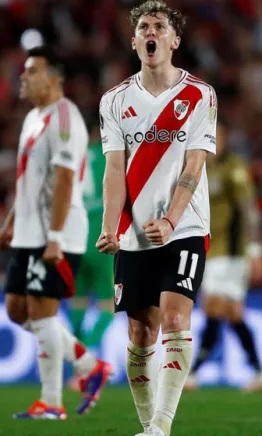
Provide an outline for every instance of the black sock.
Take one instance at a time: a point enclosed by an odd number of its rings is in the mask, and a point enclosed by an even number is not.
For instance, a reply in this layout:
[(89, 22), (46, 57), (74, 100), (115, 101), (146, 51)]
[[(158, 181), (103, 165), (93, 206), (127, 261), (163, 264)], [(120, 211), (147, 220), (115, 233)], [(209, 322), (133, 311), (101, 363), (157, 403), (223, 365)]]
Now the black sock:
[(254, 367), (256, 371), (260, 371), (261, 369), (259, 361), (255, 347), (253, 336), (249, 328), (243, 320), (241, 321), (236, 323), (232, 323), (230, 324), (231, 326), (238, 336), (241, 343), (248, 356), (250, 364)]
[(197, 371), (202, 364), (207, 360), (217, 340), (220, 322), (220, 320), (219, 319), (210, 317), (211, 318), (207, 318), (207, 320), (205, 328), (202, 333), (202, 338), (200, 350), (199, 350), (196, 361), (192, 369), (193, 373)]

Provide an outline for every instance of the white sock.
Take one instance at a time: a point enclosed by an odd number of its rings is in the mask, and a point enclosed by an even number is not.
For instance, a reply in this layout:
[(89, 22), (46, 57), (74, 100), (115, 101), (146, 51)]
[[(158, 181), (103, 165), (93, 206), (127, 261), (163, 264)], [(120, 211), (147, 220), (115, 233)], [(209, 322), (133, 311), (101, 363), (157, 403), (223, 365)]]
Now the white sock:
[(51, 406), (58, 407), (62, 405), (63, 370), (63, 347), (60, 323), (57, 317), (55, 316), (31, 322), (32, 329), (37, 338), (39, 351), (38, 356), (38, 361), (41, 384), (42, 384), (41, 399), (42, 401)]
[(76, 337), (72, 335), (70, 331), (65, 327), (62, 322), (60, 325), (63, 343), (63, 351), (64, 359), (73, 364), (76, 374), (80, 376), (87, 375), (96, 367), (98, 361), (96, 357), (92, 354), (80, 343)]
[(157, 383), (159, 368), (158, 362), (156, 356), (156, 346), (145, 347), (143, 348), (135, 346), (132, 342), (129, 342), (128, 347), (127, 370), (127, 374), (131, 391), (133, 395), (134, 401), (140, 421), (145, 429), (149, 426), (154, 414), (156, 404), (157, 390)]
[[(73, 364), (76, 374), (80, 376), (88, 375), (95, 367), (97, 363), (97, 358), (86, 349), (78, 340), (67, 328), (64, 323), (59, 321), (60, 323), (61, 332), (63, 344), (63, 359)], [(27, 320), (22, 326), (27, 331), (32, 331), (31, 321)]]
[(158, 394), (156, 410), (152, 422), (163, 431), (165, 435), (169, 436), (171, 431), (172, 424), (184, 385), (190, 369), (192, 361), (192, 337), (190, 331), (183, 331), (181, 332), (175, 332), (164, 334), (162, 339), (163, 351), (163, 363), (160, 372), (158, 388)]

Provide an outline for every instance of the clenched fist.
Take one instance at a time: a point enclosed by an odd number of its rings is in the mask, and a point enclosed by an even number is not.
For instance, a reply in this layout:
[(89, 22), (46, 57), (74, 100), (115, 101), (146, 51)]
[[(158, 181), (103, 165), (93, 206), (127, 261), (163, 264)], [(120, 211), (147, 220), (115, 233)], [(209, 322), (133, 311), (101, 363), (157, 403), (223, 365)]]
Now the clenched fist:
[(112, 233), (108, 232), (103, 232), (100, 236), (96, 244), (96, 248), (101, 252), (99, 253), (113, 254), (118, 253), (116, 252), (120, 249), (120, 245), (118, 240), (116, 236)]
[(162, 219), (150, 219), (144, 223), (143, 226), (147, 239), (154, 245), (160, 246), (165, 244), (168, 240), (170, 235), (173, 231), (173, 228), (168, 220)]

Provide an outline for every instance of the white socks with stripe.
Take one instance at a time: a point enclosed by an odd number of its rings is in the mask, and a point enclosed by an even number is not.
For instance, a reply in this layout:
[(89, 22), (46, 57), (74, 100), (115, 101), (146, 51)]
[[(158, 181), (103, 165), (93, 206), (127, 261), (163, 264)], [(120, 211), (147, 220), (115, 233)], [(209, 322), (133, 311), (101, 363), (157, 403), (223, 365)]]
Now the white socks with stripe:
[(41, 384), (42, 384), (41, 399), (42, 401), (51, 406), (57, 407), (62, 406), (63, 367), (63, 344), (61, 330), (61, 325), (57, 317), (55, 316), (35, 321), (31, 321), (32, 330), (36, 336), (38, 341), (38, 361)]
[(143, 348), (135, 346), (131, 341), (128, 345), (127, 368), (127, 374), (131, 391), (133, 395), (134, 401), (140, 421), (144, 428), (148, 428), (153, 417), (155, 410), (157, 391), (157, 383), (159, 368), (158, 362), (156, 356), (156, 346), (145, 347)]
[(184, 385), (190, 369), (192, 361), (192, 337), (190, 331), (183, 331), (181, 332), (175, 332), (164, 334), (162, 338), (163, 350), (163, 363), (159, 374), (157, 403), (154, 416), (152, 422), (154, 424), (163, 431), (164, 435), (169, 436), (171, 431), (172, 424)]
[[(73, 364), (74, 369), (77, 375), (81, 376), (85, 376), (89, 374), (96, 366), (98, 361), (96, 357), (87, 350), (78, 340), (67, 328), (63, 323), (59, 321), (60, 325), (62, 339), (63, 345), (63, 359)], [(26, 330), (32, 332), (32, 324), (30, 320), (28, 320), (21, 326)]]
[(60, 324), (61, 331), (63, 343), (63, 356), (66, 361), (73, 363), (73, 365), (77, 375), (81, 376), (85, 376), (89, 374), (96, 366), (98, 361), (96, 357), (92, 354), (80, 343), (76, 337), (72, 335), (70, 331), (61, 323)]

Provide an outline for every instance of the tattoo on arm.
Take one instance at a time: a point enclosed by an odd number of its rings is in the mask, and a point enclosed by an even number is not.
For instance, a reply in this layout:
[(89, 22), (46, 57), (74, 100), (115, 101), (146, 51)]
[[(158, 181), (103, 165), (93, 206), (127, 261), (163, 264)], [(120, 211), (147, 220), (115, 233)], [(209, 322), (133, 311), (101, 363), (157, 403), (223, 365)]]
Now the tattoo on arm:
[(196, 177), (189, 174), (182, 174), (178, 181), (177, 186), (181, 186), (190, 190), (193, 195), (198, 185), (198, 181)]

